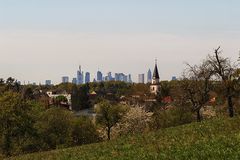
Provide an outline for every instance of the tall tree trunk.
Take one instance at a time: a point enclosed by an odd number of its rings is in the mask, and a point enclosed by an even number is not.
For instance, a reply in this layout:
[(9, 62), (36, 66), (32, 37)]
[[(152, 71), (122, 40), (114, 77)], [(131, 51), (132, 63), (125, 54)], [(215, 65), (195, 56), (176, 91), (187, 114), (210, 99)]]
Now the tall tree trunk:
[(228, 104), (229, 116), (232, 117), (234, 116), (234, 111), (233, 107), (232, 96), (230, 95), (229, 94), (227, 98)]
[(229, 116), (232, 117), (234, 116), (233, 102), (232, 101), (231, 88), (229, 87), (227, 87), (227, 100), (228, 104)]
[(197, 112), (197, 121), (200, 122), (201, 122), (202, 118), (200, 111), (200, 109), (198, 109)]
[(107, 127), (107, 132), (108, 140), (112, 139), (111, 138), (111, 127)]

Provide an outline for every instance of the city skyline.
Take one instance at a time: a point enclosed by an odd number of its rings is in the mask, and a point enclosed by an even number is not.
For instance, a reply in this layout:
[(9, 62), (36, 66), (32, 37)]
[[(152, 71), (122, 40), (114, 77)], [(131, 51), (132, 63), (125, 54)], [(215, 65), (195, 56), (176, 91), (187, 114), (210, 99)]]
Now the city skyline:
[[(54, 82), (50, 79), (45, 80), (45, 83), (43, 83), (39, 82), (39, 84), (51, 85), (52, 84), (67, 83), (82, 84), (97, 81), (95, 82), (108, 81), (121, 81), (129, 83), (136, 82), (137, 84), (137, 81), (132, 81), (132, 74), (128, 73), (129, 74), (125, 74), (121, 72), (120, 73), (112, 72), (108, 72), (105, 74), (99, 70), (93, 74), (91, 72), (85, 71), (83, 70), (81, 65), (80, 64), (76, 75), (71, 77), (71, 76), (66, 75), (61, 77), (61, 81), (59, 82)], [(37, 84), (36, 82), (27, 80), (29, 81), (27, 82), (31, 84), (33, 83)], [(26, 84), (26, 81), (25, 82), (25, 83), (20, 81), (22, 84)], [(149, 72), (145, 73), (148, 74), (148, 73)], [(72, 78), (72, 82), (71, 80)], [(93, 76), (94, 75), (96, 76)]]
[(88, 68), (88, 72), (94, 73), (92, 77), (96, 77), (96, 72), (98, 68), (105, 74), (111, 70), (114, 73), (131, 73), (133, 81), (137, 82), (137, 74), (144, 72), (149, 68), (153, 69), (153, 59), (156, 57), (158, 61), (159, 70), (162, 80), (171, 80), (172, 75), (180, 77), (185, 66), (184, 61), (193, 64), (198, 63), (208, 55), (213, 53), (213, 49), (221, 46), (224, 54), (233, 60), (237, 60), (239, 54), (240, 28), (240, 22), (238, 18), (240, 15), (239, 9), (240, 1), (234, 0), (224, 1), (226, 0), (206, 0), (198, 1), (184, 0), (160, 1), (152, 0), (147, 1), (139, 0), (130, 0), (114, 1), (108, 0), (98, 1), (54, 0), (50, 1), (46, 0), (37, 1), (27, 0), (12, 0), (8, 1), (1, 1), (0, 9), (2, 14), (0, 14), (0, 77), (4, 78), (13, 77), (23, 82), (29, 81), (43, 84), (48, 78), (55, 84), (61, 82), (61, 77), (67, 75), (70, 77), (75, 77), (76, 66), (80, 64), (86, 68)]

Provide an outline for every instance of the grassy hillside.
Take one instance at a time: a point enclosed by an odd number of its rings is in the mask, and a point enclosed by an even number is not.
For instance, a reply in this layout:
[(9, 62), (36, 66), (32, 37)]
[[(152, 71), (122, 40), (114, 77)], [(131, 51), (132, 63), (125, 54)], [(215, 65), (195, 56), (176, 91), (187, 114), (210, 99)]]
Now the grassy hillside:
[(151, 133), (129, 137), (124, 137), (113, 141), (95, 144), (72, 148), (40, 153), (31, 154), (11, 159), (22, 160), (50, 160), (54, 159), (61, 160), (70, 160), (87, 159), (91, 160), (96, 159), (105, 160), (114, 159), (135, 159), (139, 160), (146, 159), (201, 159), (205, 160), (208, 159), (227, 159), (231, 160), (236, 159), (240, 159), (240, 118), (236, 118), (232, 119), (218, 119), (206, 121), (201, 123), (197, 123), (166, 129)]

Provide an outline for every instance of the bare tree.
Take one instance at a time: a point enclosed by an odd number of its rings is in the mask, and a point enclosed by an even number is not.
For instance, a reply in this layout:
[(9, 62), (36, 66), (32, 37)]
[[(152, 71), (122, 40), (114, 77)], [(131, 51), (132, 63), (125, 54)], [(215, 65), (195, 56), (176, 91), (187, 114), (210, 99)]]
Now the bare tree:
[(214, 74), (217, 79), (221, 81), (224, 87), (225, 92), (225, 96), (227, 100), (228, 106), (229, 116), (232, 117), (234, 116), (234, 106), (233, 102), (234, 90), (234, 83), (233, 85), (234, 79), (234, 75), (236, 71), (237, 66), (233, 63), (231, 62), (229, 58), (225, 58), (220, 55), (221, 54), (220, 47), (218, 47), (218, 48), (214, 50), (214, 55), (211, 56), (210, 54), (208, 57), (208, 61), (214, 69)]
[(211, 78), (213, 74), (213, 71), (211, 65), (206, 61), (205, 60), (202, 64), (198, 65), (191, 66), (190, 64), (187, 64), (187, 68), (184, 74), (182, 82), (181, 87), (184, 93), (186, 100), (190, 102), (192, 106), (192, 110), (197, 113), (197, 120), (200, 121), (202, 120), (202, 117), (200, 113), (201, 108), (209, 101), (209, 94), (211, 87)]

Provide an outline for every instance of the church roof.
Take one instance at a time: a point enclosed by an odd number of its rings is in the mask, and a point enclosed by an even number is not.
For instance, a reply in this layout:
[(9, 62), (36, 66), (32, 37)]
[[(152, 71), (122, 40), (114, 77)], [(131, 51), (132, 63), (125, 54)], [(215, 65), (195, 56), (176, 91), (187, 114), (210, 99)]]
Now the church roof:
[(155, 64), (155, 66), (153, 74), (153, 78), (158, 79), (160, 78), (159, 75), (157, 64)]

